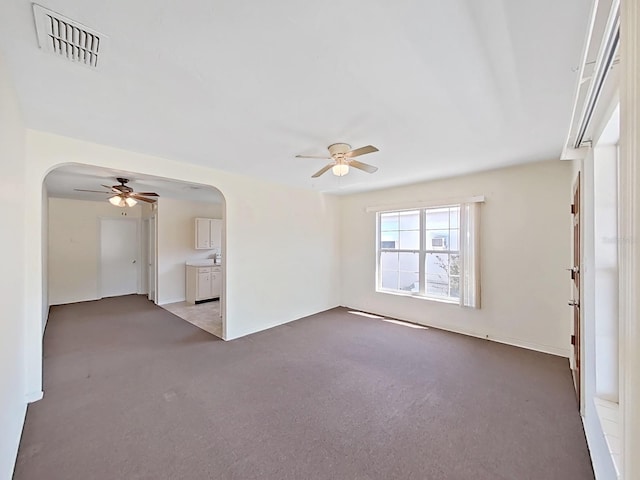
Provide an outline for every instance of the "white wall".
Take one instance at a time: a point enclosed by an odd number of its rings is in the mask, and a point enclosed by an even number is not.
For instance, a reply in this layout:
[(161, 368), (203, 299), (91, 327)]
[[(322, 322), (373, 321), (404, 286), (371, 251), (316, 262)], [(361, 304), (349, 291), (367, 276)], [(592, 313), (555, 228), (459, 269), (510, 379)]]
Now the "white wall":
[(100, 239), (100, 218), (140, 218), (142, 209), (139, 205), (125, 209), (115, 207), (106, 201), (91, 201), (56, 198), (49, 198), (48, 260), (49, 298), (50, 305), (54, 305), (101, 299), (99, 287)]
[(185, 261), (211, 258), (215, 250), (195, 250), (195, 218), (222, 218), (223, 205), (166, 198), (160, 198), (158, 204), (158, 254), (158, 304), (162, 305), (185, 300)]
[[(0, 277), (0, 479), (11, 479), (26, 409), (25, 386), (24, 335), (26, 298), (24, 288), (26, 274), (24, 237), (25, 231), (25, 210), (23, 189), (26, 181), (25, 160), (25, 133), (16, 96), (4, 63), (0, 56), (0, 163), (2, 167), (2, 187), (0, 191), (0, 217), (3, 221), (0, 236), (0, 264), (4, 273)], [(41, 332), (41, 311), (33, 319), (38, 332)]]
[[(349, 196), (341, 199), (342, 219), (342, 304), (349, 307), (491, 339), (569, 357), (571, 310), (567, 305), (569, 284), (567, 272), (571, 259), (570, 215), (567, 194), (571, 187), (572, 164), (566, 162), (554, 161), (526, 165), (466, 176)], [(365, 213), (365, 207), (403, 202), (443, 200), (484, 194), (487, 200), (480, 208), (480, 233), (482, 308), (478, 310), (461, 309), (459, 306), (428, 300), (375, 292), (375, 245), (376, 213)]]
[(27, 391), (36, 395), (41, 389), (42, 255), (42, 183), (47, 173), (59, 165), (77, 163), (157, 176), (216, 187), (224, 194), (226, 202), (226, 305), (227, 339), (233, 339), (337, 306), (339, 302), (339, 241), (338, 200), (334, 197), (311, 191), (293, 188), (203, 167), (31, 130), (27, 130), (26, 155), (26, 190), (21, 196), (27, 211), (26, 218), (38, 220), (28, 222), (23, 244), (30, 253), (22, 268), (26, 273), (26, 291), (30, 300), (27, 304)]

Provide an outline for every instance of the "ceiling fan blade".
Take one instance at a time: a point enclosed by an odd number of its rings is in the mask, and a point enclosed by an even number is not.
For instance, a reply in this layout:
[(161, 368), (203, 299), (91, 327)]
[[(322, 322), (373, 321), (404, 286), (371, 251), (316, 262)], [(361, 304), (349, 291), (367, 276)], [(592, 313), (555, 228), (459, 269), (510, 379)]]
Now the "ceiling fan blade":
[(377, 171), (378, 169), (377, 167), (355, 160), (348, 162), (348, 165), (355, 168), (362, 170), (368, 173), (373, 173)]
[(317, 156), (301, 155), (297, 155), (294, 157), (298, 158), (302, 158), (319, 159), (331, 159), (331, 157), (323, 156)]
[(150, 196), (159, 197), (159, 196), (157, 193), (153, 192), (132, 192), (138, 195), (146, 196)]
[(312, 178), (316, 178), (320, 176), (334, 166), (334, 163), (329, 163), (324, 167), (313, 175), (312, 174)]
[(115, 187), (117, 186), (110, 186), (102, 184), (100, 185), (116, 193), (121, 193), (121, 190), (117, 188)]
[(345, 158), (351, 158), (362, 155), (379, 151), (376, 147), (369, 145), (367, 146), (358, 148), (345, 153)]
[(142, 201), (148, 203), (156, 203), (156, 200), (154, 199), (150, 199), (134, 193), (127, 195), (131, 198)]
[(92, 190), (78, 189), (74, 189), (74, 191), (86, 192), (97, 193), (107, 194), (112, 195), (112, 192), (98, 191)]

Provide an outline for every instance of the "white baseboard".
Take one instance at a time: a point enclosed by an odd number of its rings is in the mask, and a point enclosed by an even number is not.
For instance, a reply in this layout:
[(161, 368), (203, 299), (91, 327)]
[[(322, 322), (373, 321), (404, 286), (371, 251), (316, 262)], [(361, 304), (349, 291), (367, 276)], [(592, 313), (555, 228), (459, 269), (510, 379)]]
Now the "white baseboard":
[(2, 447), (2, 452), (0, 452), (0, 478), (5, 478), (9, 479), (13, 477), (14, 470), (26, 415), (27, 405), (23, 404), (17, 408), (15, 412), (11, 412), (7, 417), (9, 421), (2, 424), (2, 436), (0, 444)]
[[(547, 345), (514, 338), (485, 334), (468, 330), (463, 330), (441, 325), (423, 323), (410, 319), (404, 318), (397, 316), (365, 310), (369, 313), (422, 325), (429, 327), (460, 334), (518, 347), (562, 357), (566, 358), (570, 358), (570, 349)], [(360, 311), (361, 309), (347, 306), (343, 306), (343, 308)]]
[(158, 302), (157, 305), (160, 306), (161, 306), (174, 303), (182, 302), (186, 301), (186, 297), (181, 297), (179, 298), (172, 299), (166, 300), (161, 301), (163, 302)]
[(570, 358), (570, 348), (565, 349), (553, 346), (543, 344), (505, 337), (498, 337), (489, 335), (486, 339), (496, 342), (536, 351), (566, 358)]
[(27, 403), (32, 403), (42, 399), (44, 395), (44, 391), (37, 391), (35, 392), (31, 392), (26, 394), (25, 397)]

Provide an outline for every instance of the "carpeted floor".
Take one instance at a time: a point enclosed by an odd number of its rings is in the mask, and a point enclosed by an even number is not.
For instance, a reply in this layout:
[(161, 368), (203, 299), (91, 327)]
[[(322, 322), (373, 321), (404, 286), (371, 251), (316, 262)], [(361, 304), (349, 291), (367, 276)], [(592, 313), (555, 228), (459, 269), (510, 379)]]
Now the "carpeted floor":
[(29, 407), (14, 478), (18, 480), (184, 479), (363, 480), (382, 479), (581, 480), (594, 478), (577, 408), (567, 360), (433, 329), (418, 329), (354, 315), (343, 309), (336, 309), (231, 342), (223, 342), (140, 297), (130, 296), (51, 308), (44, 347), (45, 398)]

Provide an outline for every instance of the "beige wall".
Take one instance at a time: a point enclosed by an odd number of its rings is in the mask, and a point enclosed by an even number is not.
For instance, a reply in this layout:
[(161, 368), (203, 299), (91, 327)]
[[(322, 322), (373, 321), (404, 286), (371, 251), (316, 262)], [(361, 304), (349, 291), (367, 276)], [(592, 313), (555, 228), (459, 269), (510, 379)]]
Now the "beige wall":
[(64, 304), (97, 299), (101, 298), (99, 287), (100, 239), (100, 218), (141, 218), (141, 206), (124, 209), (112, 205), (106, 201), (90, 201), (56, 198), (49, 198), (48, 256), (49, 300), (50, 305)]
[[(3, 60), (0, 55), (0, 163), (2, 167), (0, 195), (0, 217), (2, 221), (0, 232), (0, 263), (3, 273), (0, 277), (0, 478), (11, 478), (26, 409), (25, 384), (25, 357), (24, 346), (26, 315), (25, 306), (27, 302), (24, 287), (26, 279), (25, 263), (26, 255), (24, 238), (26, 217), (23, 190), (26, 183), (26, 173), (24, 164), (25, 150), (25, 132), (15, 92)], [(33, 327), (41, 331), (41, 312), (37, 313)], [(40, 350), (37, 345), (34, 354), (39, 355)]]
[(185, 261), (211, 258), (214, 250), (195, 250), (195, 218), (223, 218), (223, 204), (217, 204), (189, 201), (167, 198), (160, 198), (158, 208), (158, 304), (162, 305), (185, 300)]
[(29, 322), (38, 325), (38, 334), (30, 332), (27, 339), (28, 391), (39, 391), (41, 387), (41, 355), (38, 346), (41, 342), (42, 302), (42, 227), (39, 220), (43, 214), (42, 201), (42, 183), (47, 173), (57, 166), (72, 163), (85, 164), (150, 175), (216, 187), (223, 193), (226, 201), (226, 306), (227, 338), (231, 339), (268, 328), (339, 305), (339, 242), (338, 199), (318, 192), (294, 188), (212, 169), (31, 130), (27, 130), (26, 153), (27, 182), (24, 195), (28, 218), (39, 219), (27, 225), (24, 244), (31, 254), (26, 260), (26, 288), (30, 301), (27, 305)]
[[(572, 180), (572, 166), (570, 162), (553, 161), (508, 168), (461, 177), (354, 195), (341, 198), (342, 222), (342, 304), (353, 308), (434, 326), (565, 356), (569, 356), (571, 312), (567, 305), (570, 286), (565, 268), (570, 264), (570, 218), (567, 199)], [(482, 308), (478, 310), (461, 309), (458, 305), (375, 292), (376, 213), (365, 213), (365, 207), (414, 201), (433, 201), (484, 194), (486, 201), (481, 207), (481, 243)]]

